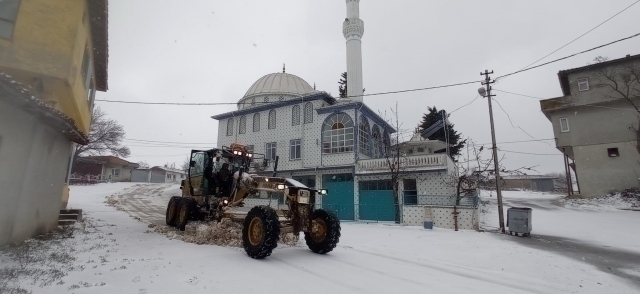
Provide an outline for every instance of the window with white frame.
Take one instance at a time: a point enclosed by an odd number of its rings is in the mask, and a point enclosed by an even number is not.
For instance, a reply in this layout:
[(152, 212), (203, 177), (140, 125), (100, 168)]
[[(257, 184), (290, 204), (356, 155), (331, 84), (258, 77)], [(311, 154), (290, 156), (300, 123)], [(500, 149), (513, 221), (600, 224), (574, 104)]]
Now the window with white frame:
[(369, 144), (370, 132), (368, 120), (364, 116), (360, 116), (361, 122), (360, 121), (359, 132), (359, 151), (363, 154), (368, 156), (370, 155)]
[(569, 127), (568, 118), (560, 118), (560, 126), (561, 132), (568, 132), (570, 131)]
[(585, 91), (589, 90), (589, 83), (587, 78), (580, 78), (582, 79), (578, 79), (578, 87), (579, 91)]
[(275, 129), (276, 127), (276, 110), (272, 110), (269, 112), (268, 119), (268, 129)]
[(265, 158), (269, 160), (275, 160), (275, 159), (277, 155), (277, 143), (275, 142), (269, 142), (271, 143), (266, 143), (266, 147)]
[(290, 140), (290, 160), (296, 160), (301, 159), (301, 140), (299, 139), (293, 139), (295, 140)]
[(372, 157), (375, 158), (379, 158), (382, 154), (381, 150), (382, 142), (382, 138), (380, 134), (380, 131), (377, 125), (374, 125), (372, 133)]
[(228, 120), (226, 134), (228, 136), (232, 136), (234, 132), (234, 120), (233, 118), (229, 118)]
[(255, 113), (253, 117), (253, 132), (259, 132), (260, 130), (260, 113)]
[(313, 121), (313, 104), (310, 102), (309, 102), (305, 104), (304, 109), (304, 122), (305, 124), (312, 123)]
[(120, 175), (120, 170), (119, 168), (115, 168), (113, 169), (112, 170), (112, 175), (116, 177)]
[(299, 105), (295, 105), (292, 109), (292, 126), (299, 125), (300, 125), (300, 107)]
[(242, 116), (239, 121), (239, 134), (245, 134), (246, 132), (246, 116)]
[(338, 113), (331, 116), (326, 119), (322, 129), (323, 140), (322, 138), (323, 146), (323, 153), (328, 154), (333, 153), (352, 152), (354, 143), (354, 124), (352, 119), (346, 114), (342, 113)]

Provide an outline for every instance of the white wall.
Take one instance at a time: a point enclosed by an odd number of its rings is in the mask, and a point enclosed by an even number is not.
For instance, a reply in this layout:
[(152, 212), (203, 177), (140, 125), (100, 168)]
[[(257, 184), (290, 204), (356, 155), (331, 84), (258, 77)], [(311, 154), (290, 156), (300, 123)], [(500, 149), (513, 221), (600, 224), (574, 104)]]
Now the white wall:
[(43, 124), (36, 118), (18, 108), (0, 101), (0, 188), (0, 245), (22, 241), (34, 236), (57, 228), (64, 182), (67, 171), (71, 147), (70, 141), (56, 130)]

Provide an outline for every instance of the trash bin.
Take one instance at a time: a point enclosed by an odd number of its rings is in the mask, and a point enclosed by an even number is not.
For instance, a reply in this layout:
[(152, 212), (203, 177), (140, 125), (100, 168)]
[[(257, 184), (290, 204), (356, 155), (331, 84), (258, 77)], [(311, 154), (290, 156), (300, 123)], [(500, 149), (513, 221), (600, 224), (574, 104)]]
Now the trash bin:
[(507, 210), (507, 226), (509, 229), (509, 234), (515, 234), (516, 236), (521, 233), (524, 237), (529, 236), (532, 229), (532, 209), (524, 207), (512, 207)]

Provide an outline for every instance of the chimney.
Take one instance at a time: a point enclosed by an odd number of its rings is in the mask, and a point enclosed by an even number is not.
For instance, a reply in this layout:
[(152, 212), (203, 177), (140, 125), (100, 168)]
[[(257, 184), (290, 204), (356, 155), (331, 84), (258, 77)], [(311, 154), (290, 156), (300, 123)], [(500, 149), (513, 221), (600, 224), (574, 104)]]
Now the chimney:
[(627, 58), (631, 56), (632, 55), (628, 54), (626, 56)]

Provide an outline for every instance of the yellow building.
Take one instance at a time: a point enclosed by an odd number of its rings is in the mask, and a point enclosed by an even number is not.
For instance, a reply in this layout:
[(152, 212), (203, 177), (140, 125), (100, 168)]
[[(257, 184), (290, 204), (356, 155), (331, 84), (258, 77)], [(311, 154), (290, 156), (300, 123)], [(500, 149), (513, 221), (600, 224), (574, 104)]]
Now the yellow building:
[(20, 241), (35, 235), (57, 228), (59, 211), (68, 189), (65, 184), (75, 144), (87, 144), (95, 91), (107, 91), (107, 66), (108, 56), (107, 27), (108, 21), (107, 0), (0, 0), (0, 245)]
[(107, 91), (107, 0), (2, 0), (0, 4), (0, 70), (12, 76), (15, 80), (32, 87), (37, 97), (74, 120), (78, 127), (84, 134), (88, 134), (95, 91)]

